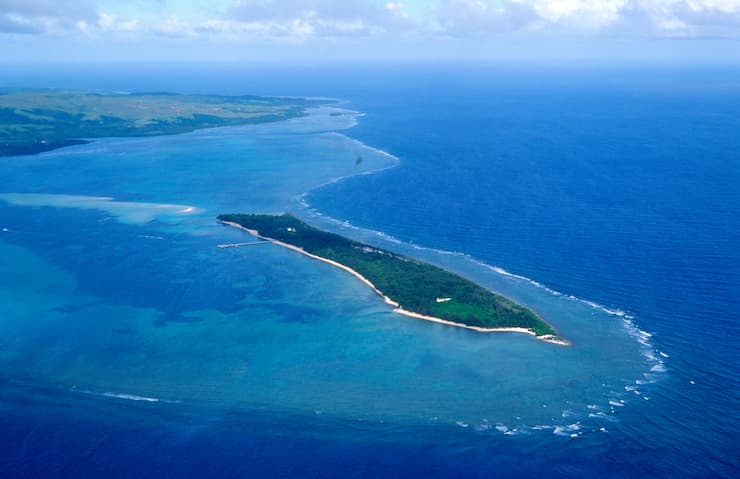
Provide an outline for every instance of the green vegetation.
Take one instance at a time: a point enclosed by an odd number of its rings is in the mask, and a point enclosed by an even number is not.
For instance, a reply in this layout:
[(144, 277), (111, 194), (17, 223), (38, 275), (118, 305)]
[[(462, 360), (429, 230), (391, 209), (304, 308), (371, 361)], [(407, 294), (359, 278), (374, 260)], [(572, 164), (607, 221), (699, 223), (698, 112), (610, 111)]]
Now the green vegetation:
[(144, 93), (126, 94), (107, 92), (39, 90), (10, 90), (0, 93), (0, 156), (31, 154), (76, 144), (87, 143), (88, 139), (106, 137), (156, 136), (189, 132), (196, 129), (277, 121), (305, 115), (305, 108), (327, 103), (323, 100), (245, 96), (185, 95), (162, 93)]
[(290, 215), (227, 214), (219, 216), (220, 221), (236, 223), (248, 229), (257, 231), (260, 236), (296, 246), (311, 254), (338, 262), (358, 272), (372, 283), (385, 295), (399, 304), (405, 310), (466, 325), (487, 328), (519, 327), (528, 329), (538, 336), (553, 336), (554, 341), (559, 339), (553, 329), (533, 312), (460, 276), (426, 263), (371, 246), (331, 233), (316, 229)]

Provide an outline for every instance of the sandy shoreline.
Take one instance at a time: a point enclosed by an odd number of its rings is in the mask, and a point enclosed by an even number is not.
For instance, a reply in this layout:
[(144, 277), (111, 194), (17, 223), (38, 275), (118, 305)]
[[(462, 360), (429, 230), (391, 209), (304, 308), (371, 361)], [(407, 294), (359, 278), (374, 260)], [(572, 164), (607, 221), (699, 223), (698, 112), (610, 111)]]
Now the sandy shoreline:
[(537, 336), (534, 332), (526, 328), (516, 327), (484, 328), (485, 327), (472, 326), (418, 313), (401, 308), (399, 304), (391, 299), (378, 289), (373, 283), (356, 271), (347, 266), (332, 260), (315, 255), (293, 245), (271, 238), (260, 235), (257, 230), (249, 229), (237, 223), (228, 221), (218, 220), (221, 223), (236, 228), (240, 229), (258, 238), (297, 252), (317, 260), (324, 262), (341, 269), (353, 275), (369, 287), (382, 298), (384, 302), (394, 307), (393, 311), (406, 316), (450, 326), (462, 328), (485, 333), (522, 333), (531, 335), (540, 340), (551, 343), (566, 346), (571, 344), (567, 341), (556, 337), (552, 335)]

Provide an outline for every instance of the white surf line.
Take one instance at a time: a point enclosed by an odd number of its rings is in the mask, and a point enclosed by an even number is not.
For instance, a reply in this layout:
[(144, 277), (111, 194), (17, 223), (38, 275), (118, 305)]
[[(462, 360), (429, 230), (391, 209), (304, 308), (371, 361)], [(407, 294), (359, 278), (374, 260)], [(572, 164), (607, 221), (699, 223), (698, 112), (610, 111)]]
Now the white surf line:
[(532, 331), (526, 328), (514, 327), (487, 328), (475, 326), (472, 326), (414, 312), (403, 309), (400, 304), (387, 296), (382, 292), (370, 281), (358, 272), (351, 268), (335, 261), (312, 254), (296, 246), (271, 238), (260, 235), (258, 231), (247, 228), (235, 222), (218, 220), (220, 223), (243, 230), (256, 237), (279, 246), (292, 250), (317, 260), (324, 262), (341, 269), (351, 274), (359, 279), (381, 297), (385, 303), (394, 306), (394, 312), (407, 316), (450, 326), (457, 327), (484, 333), (522, 333), (531, 335), (538, 339), (546, 342), (563, 346), (569, 346), (572, 344), (565, 340), (556, 338), (554, 335), (548, 335), (538, 336)]

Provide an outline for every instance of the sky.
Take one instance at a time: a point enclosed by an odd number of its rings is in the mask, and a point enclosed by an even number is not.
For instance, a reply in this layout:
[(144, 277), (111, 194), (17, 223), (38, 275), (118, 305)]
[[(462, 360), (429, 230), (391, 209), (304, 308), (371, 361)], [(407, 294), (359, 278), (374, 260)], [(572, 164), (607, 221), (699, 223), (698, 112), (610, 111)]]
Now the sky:
[(740, 0), (296, 0), (0, 0), (0, 62), (97, 61), (179, 61), (190, 60), (209, 61), (252, 60), (275, 61), (368, 60), (461, 60), (564, 61), (595, 60), (607, 62), (621, 60), (714, 61), (731, 63), (740, 61)]

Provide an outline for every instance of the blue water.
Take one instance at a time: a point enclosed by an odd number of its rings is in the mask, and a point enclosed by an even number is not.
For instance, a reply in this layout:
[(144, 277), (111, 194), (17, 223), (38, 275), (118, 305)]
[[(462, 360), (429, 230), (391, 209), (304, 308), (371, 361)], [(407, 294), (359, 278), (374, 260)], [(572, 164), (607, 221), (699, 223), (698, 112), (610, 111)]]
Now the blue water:
[[(730, 70), (654, 69), (548, 70), (460, 65), (310, 67), (248, 69), (215, 65), (208, 69), (180, 65), (159, 73), (109, 65), (105, 67), (55, 67), (54, 71), (17, 66), (1, 73), (4, 85), (325, 96), (344, 99), (345, 116), (331, 116), (332, 109), (312, 110), (310, 117), (276, 124), (211, 130), (170, 137), (104, 140), (30, 157), (4, 158), (0, 163), (0, 464), (7, 477), (103, 475), (109, 477), (489, 477), (497, 475), (730, 477), (737, 474), (740, 389), (738, 306), (740, 251), (740, 72)], [(292, 212), (322, 227), (440, 264), (533, 307), (574, 344), (568, 349), (514, 334), (488, 336), (400, 317), (349, 275), (270, 245), (223, 250), (217, 244), (245, 241), (245, 235), (214, 223), (215, 214), (235, 211)]]

